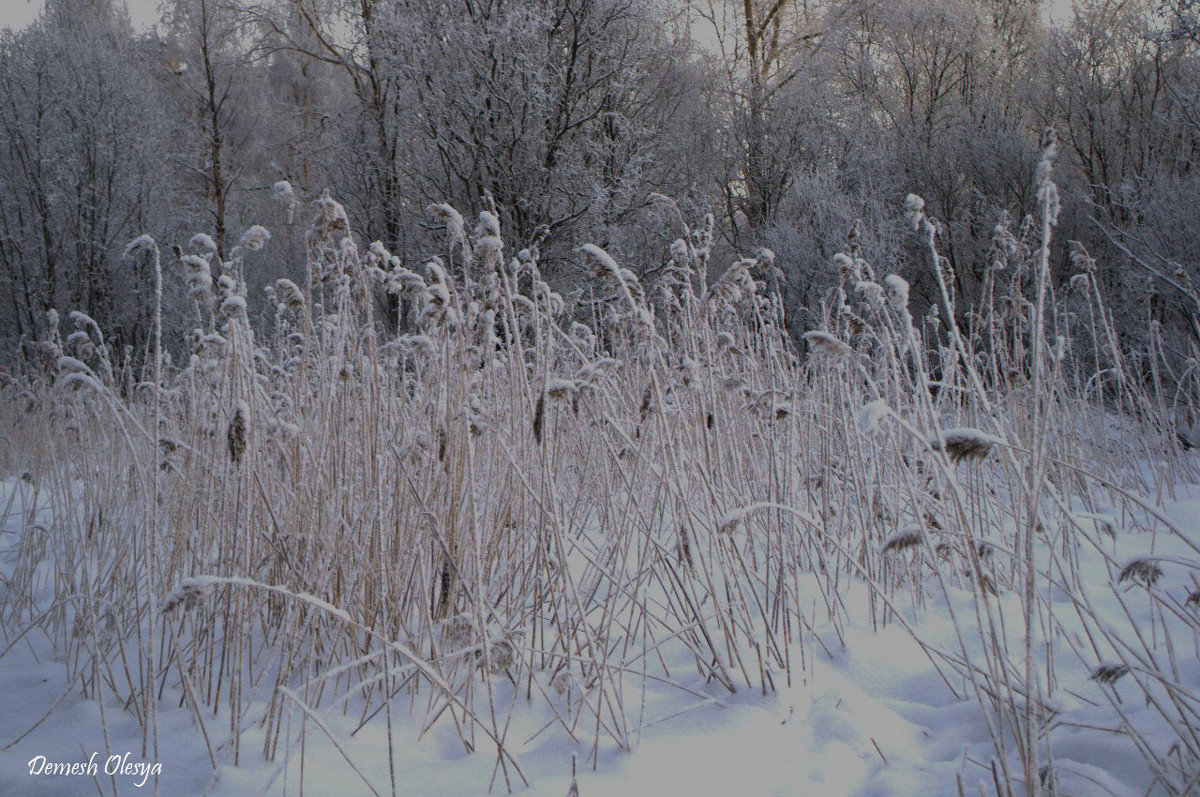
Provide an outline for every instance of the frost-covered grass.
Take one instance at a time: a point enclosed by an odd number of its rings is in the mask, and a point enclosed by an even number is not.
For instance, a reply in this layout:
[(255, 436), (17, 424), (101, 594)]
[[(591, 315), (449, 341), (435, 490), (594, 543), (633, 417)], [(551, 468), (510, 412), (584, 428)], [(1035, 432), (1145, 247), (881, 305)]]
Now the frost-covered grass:
[[(1040, 175), (1044, 214), (1016, 235), (999, 227), (982, 306), (960, 316), (934, 224), (915, 197), (907, 205), (942, 290), (937, 314), (914, 320), (904, 279), (878, 279), (850, 242), (836, 263), (843, 277), (801, 353), (784, 332), (772, 253), (737, 261), (710, 281), (711, 221), (678, 239), (657, 279), (647, 285), (598, 247), (584, 247), (594, 281), (566, 299), (541, 280), (536, 243), (510, 256), (494, 213), (483, 212), (473, 235), (453, 207), (430, 208), (448, 230), (447, 253), (412, 271), (377, 244), (358, 250), (341, 207), (326, 195), (310, 230), (307, 281), (272, 285), (269, 329), (252, 333), (239, 251), (221, 263), (202, 239), (183, 257), (197, 328), (179, 365), (152, 351), (139, 378), (108, 354), (100, 330), (77, 314), (40, 344), (46, 363), (3, 388), (6, 481), (2, 657), (52, 654), (64, 694), (93, 700), (102, 734), (135, 723), (144, 760), (160, 760), (180, 738), (178, 711), (189, 713), (192, 744), (229, 781), (228, 765), (272, 764), (270, 788), (297, 794), (318, 767), (339, 767), (368, 793), (433, 793), (409, 779), (413, 759), (472, 757), (470, 791), (523, 788), (550, 755), (586, 773), (697, 715), (841, 684), (851, 718), (814, 690), (810, 707), (760, 725), (807, 724), (811, 750), (849, 758), (844, 783), (939, 793), (1092, 793), (1097, 788), (1186, 795), (1199, 779), (1200, 529), (1178, 513), (1197, 464), (1178, 444), (1174, 419), (1198, 405), (1195, 369), (1174, 374), (1160, 349), (1132, 362), (1119, 348), (1085, 267), (1072, 295), (1055, 296), (1045, 268), (1055, 207), (1049, 150)], [(892, 691), (886, 669), (866, 662), (897, 654)], [(381, 322), (384, 293), (398, 309), (390, 325)], [(902, 739), (906, 721), (934, 741)], [(263, 246), (267, 231), (253, 227), (245, 246)], [(157, 254), (140, 238), (132, 257)]]

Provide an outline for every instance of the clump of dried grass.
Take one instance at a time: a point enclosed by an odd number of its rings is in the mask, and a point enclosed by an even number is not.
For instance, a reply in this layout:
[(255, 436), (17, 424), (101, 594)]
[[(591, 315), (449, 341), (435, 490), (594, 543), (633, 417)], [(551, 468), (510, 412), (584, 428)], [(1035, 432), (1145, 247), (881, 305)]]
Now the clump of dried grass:
[(1119, 679), (1131, 672), (1127, 665), (1118, 663), (1102, 663), (1093, 670), (1090, 676), (1089, 680), (1093, 680), (1103, 685), (1110, 686), (1114, 685)]
[(159, 608), (161, 614), (169, 614), (177, 609), (181, 609), (186, 612), (199, 607), (207, 600), (211, 591), (211, 585), (203, 580), (193, 579), (183, 579), (163, 600)]
[(1123, 583), (1127, 581), (1136, 581), (1148, 588), (1153, 587), (1163, 575), (1163, 571), (1157, 560), (1151, 557), (1142, 556), (1131, 559), (1123, 566), (1118, 576), (1118, 583)]
[(902, 551), (920, 546), (925, 541), (925, 534), (923, 529), (917, 526), (909, 526), (896, 531), (887, 537), (881, 549), (884, 553)]

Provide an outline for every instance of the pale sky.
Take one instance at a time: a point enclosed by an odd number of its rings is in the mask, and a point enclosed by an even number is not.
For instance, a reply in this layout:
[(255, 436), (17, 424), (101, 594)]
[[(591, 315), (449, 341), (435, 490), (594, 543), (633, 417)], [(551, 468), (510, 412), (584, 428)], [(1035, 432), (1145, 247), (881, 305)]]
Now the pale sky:
[[(0, 27), (22, 28), (31, 23), (41, 11), (45, 0), (0, 0)], [(147, 28), (158, 21), (158, 7), (161, 0), (125, 0), (129, 6), (132, 23), (139, 28)]]
[[(45, 0), (0, 0), (0, 27), (22, 28), (32, 22), (40, 12)], [(146, 28), (157, 22), (159, 0), (126, 0), (129, 6), (131, 19), (137, 28)], [(1048, 4), (1048, 14), (1052, 20), (1061, 21), (1069, 17), (1072, 0), (1051, 0)]]

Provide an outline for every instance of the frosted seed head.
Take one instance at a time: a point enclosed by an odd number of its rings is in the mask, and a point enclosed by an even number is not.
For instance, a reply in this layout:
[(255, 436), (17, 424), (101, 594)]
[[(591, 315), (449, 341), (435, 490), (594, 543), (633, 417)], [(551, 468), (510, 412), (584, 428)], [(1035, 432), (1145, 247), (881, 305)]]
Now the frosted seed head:
[(221, 304), (220, 311), (223, 317), (230, 320), (237, 318), (246, 318), (247, 307), (245, 298), (239, 295), (230, 295), (225, 298)]
[(980, 461), (986, 458), (994, 446), (1002, 442), (999, 438), (972, 428), (955, 428), (942, 431), (940, 437), (932, 437), (929, 442), (932, 449), (936, 451), (944, 450), (952, 462), (973, 461)]
[(486, 235), (481, 237), (476, 241), (475, 250), (475, 256), (486, 263), (493, 264), (499, 260), (502, 255), (503, 249), (503, 241), (499, 236), (493, 235)]
[(1058, 141), (1056, 132), (1053, 126), (1049, 126), (1044, 129), (1040, 143), (1044, 159), (1052, 159), (1057, 155), (1058, 145)]
[(892, 273), (886, 277), (884, 281), (886, 289), (887, 301), (892, 308), (898, 311), (907, 308), (909, 297), (909, 283), (901, 277)]
[(882, 308), (885, 300), (884, 289), (876, 283), (868, 280), (861, 280), (855, 283), (855, 291), (858, 296), (871, 307), (876, 308)]
[(147, 234), (143, 234), (132, 241), (127, 245), (124, 251), (124, 256), (128, 257), (133, 254), (142, 251), (147, 251), (156, 247), (155, 240)]
[(560, 698), (569, 698), (575, 690), (575, 679), (569, 671), (563, 670), (556, 674), (551, 681), (551, 687), (555, 694)]
[(160, 606), (160, 613), (167, 614), (178, 608), (187, 611), (199, 607), (208, 596), (212, 585), (202, 579), (189, 578), (182, 580), (176, 588), (165, 598)]
[(500, 237), (501, 233), (500, 223), (498, 217), (493, 213), (487, 210), (479, 212), (479, 220), (475, 232), (476, 236), (483, 237), (489, 236)]
[(215, 252), (217, 248), (215, 241), (208, 235), (204, 233), (197, 233), (189, 240), (189, 246), (194, 249), (211, 252)]
[(755, 260), (757, 268), (764, 272), (767, 271), (774, 265), (776, 257), (775, 253), (770, 249), (764, 247), (758, 249), (755, 254)]
[(682, 239), (675, 239), (671, 244), (669, 248), (669, 256), (678, 264), (683, 264), (687, 262), (688, 258), (688, 247), (686, 242)]
[(879, 431), (882, 422), (891, 414), (891, 409), (883, 398), (871, 401), (860, 409), (858, 418), (859, 426), (864, 433), (871, 434)]
[(823, 331), (811, 331), (802, 335), (814, 352), (819, 352), (836, 359), (847, 357), (852, 353), (851, 347), (831, 334)]
[(914, 230), (918, 229), (922, 220), (925, 218), (925, 202), (921, 197), (915, 194), (909, 194), (905, 200), (905, 211)]
[(247, 448), (247, 426), (249, 422), (249, 410), (245, 401), (238, 401), (235, 407), (233, 415), (227, 429), (227, 448), (230, 459), (236, 464), (240, 462)]
[(1089, 680), (1093, 680), (1103, 685), (1111, 686), (1130, 671), (1128, 666), (1118, 663), (1102, 663), (1095, 668), (1090, 675)]
[(243, 233), (240, 243), (243, 248), (252, 251), (256, 251), (262, 249), (271, 236), (267, 229), (259, 225), (254, 225), (249, 228)]
[(834, 255), (833, 260), (842, 279), (847, 280), (853, 279), (855, 274), (854, 261), (849, 255), (839, 252)]
[(275, 285), (275, 292), (277, 300), (282, 304), (286, 305), (288, 309), (296, 310), (301, 309), (304, 305), (304, 297), (302, 292), (296, 284), (290, 280), (286, 279), (279, 279)]

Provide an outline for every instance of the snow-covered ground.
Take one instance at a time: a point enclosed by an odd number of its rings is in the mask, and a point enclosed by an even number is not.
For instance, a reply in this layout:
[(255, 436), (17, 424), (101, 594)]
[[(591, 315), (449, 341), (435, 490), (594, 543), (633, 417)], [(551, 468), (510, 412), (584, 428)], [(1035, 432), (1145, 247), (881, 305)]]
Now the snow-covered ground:
[[(730, 696), (694, 672), (675, 678), (694, 694), (681, 698), (679, 689), (648, 682), (630, 752), (618, 750), (581, 721), (571, 735), (545, 730), (553, 713), (517, 705), (505, 741), (530, 786), (509, 767), (515, 793), (561, 797), (570, 790), (572, 755), (577, 758), (577, 788), (584, 797), (633, 795), (944, 795), (993, 793), (992, 744), (981, 709), (962, 682), (942, 675), (911, 634), (896, 622), (877, 630), (861, 624), (834, 628), (816, 613), (812, 633), (792, 654), (807, 657), (790, 686), (776, 673), (776, 693), (745, 690)], [(261, 754), (265, 731), (253, 725), (242, 732), (240, 762), (234, 763), (227, 716), (203, 717), (204, 735), (178, 692), (167, 687), (157, 721), (157, 752), (142, 749), (142, 732), (131, 711), (109, 700), (103, 705), (83, 698), (43, 633), (5, 637), (0, 669), (0, 795), (133, 794), (153, 790), (165, 795), (209, 794), (228, 797), (251, 794), (367, 795), (389, 793), (393, 766), (397, 794), (428, 796), (506, 791), (483, 734), (474, 753), (467, 753), (453, 724), (444, 716), (428, 730), (427, 696), (394, 701), (392, 762), (389, 766), (387, 727), (379, 718), (362, 725), (357, 711), (322, 708), (301, 736), (299, 709), (285, 711), (292, 748), (267, 764)], [(1084, 661), (1064, 652), (1087, 645), (1065, 595), (1052, 599), (1061, 625), (1050, 739), (1058, 794), (1145, 795), (1150, 777), (1109, 706), (1115, 696), (1150, 749), (1162, 743), (1155, 719), (1131, 677), (1106, 685), (1093, 677)], [(1114, 565), (1153, 550), (1163, 574), (1152, 588), (1184, 599), (1195, 587), (1185, 545), (1164, 535), (1116, 533), (1107, 557), (1080, 550), (1082, 580), (1094, 590), (1097, 611), (1116, 625), (1150, 618), (1122, 617), (1118, 606), (1104, 604), (1105, 587), (1119, 577)], [(956, 649), (954, 626), (931, 595), (925, 608), (907, 615), (923, 644), (946, 651)], [(1168, 518), (1200, 544), (1200, 488), (1160, 502)], [(4, 482), (5, 548), (11, 550), (25, 495), (17, 479)], [(1172, 653), (1182, 684), (1200, 680), (1195, 649)], [(864, 588), (850, 584), (844, 597), (850, 617), (866, 617)], [(1121, 526), (1120, 519), (1079, 513), (1080, 523)], [(79, 775), (47, 774), (54, 764), (77, 764)], [(970, 594), (952, 589), (949, 598), (967, 609)], [(208, 738), (218, 767), (212, 768), (203, 736)]]

